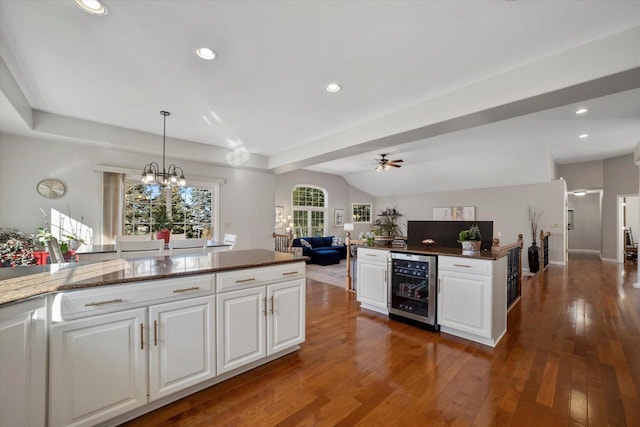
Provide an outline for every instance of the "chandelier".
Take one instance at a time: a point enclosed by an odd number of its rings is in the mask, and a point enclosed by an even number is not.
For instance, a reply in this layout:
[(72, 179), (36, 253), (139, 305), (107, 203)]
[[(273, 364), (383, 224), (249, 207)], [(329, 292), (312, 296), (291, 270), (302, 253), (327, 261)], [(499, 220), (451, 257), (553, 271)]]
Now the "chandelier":
[(172, 187), (178, 185), (182, 187), (186, 185), (186, 180), (182, 168), (176, 166), (172, 163), (168, 168), (165, 168), (166, 126), (166, 117), (170, 115), (170, 113), (166, 111), (160, 111), (160, 114), (164, 117), (163, 134), (162, 170), (160, 170), (159, 166), (156, 162), (152, 162), (144, 166), (141, 179), (142, 183), (147, 184), (155, 183), (159, 185), (163, 188), (168, 187)]

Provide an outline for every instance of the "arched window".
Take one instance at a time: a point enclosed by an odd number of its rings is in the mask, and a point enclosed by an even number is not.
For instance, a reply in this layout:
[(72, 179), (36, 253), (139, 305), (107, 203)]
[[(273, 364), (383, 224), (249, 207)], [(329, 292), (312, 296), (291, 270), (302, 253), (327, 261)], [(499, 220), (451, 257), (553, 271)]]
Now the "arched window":
[(294, 230), (295, 236), (302, 237), (325, 236), (325, 231), (327, 204), (327, 196), (326, 191), (322, 188), (310, 185), (296, 185), (292, 192), (292, 203)]

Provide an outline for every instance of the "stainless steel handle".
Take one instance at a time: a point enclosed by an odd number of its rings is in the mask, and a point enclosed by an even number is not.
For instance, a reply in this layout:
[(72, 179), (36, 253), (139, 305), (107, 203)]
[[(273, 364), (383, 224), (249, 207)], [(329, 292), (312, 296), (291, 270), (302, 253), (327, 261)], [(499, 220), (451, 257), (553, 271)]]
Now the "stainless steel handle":
[(97, 306), (114, 303), (118, 303), (123, 301), (124, 300), (117, 298), (119, 299), (115, 299), (106, 301), (93, 302), (85, 304), (85, 307), (93, 306)]
[(140, 325), (140, 336), (141, 346), (141, 350), (144, 350), (144, 327), (142, 323)]
[(364, 255), (367, 255), (365, 256), (378, 257), (378, 255), (374, 254), (370, 254), (368, 253)]
[(385, 286), (388, 282), (388, 274), (386, 269), (384, 272), (384, 280)]
[(442, 279), (438, 278), (438, 293), (442, 292), (441, 291), (441, 280)]
[(270, 298), (271, 310), (270, 310), (272, 317), (274, 314), (274, 300), (273, 296), (271, 297)]
[(471, 266), (470, 265), (454, 264), (453, 265), (454, 267), (458, 267), (471, 268)]
[(196, 286), (194, 287), (178, 289), (174, 290), (173, 293), (177, 293), (200, 289), (200, 287)]
[(263, 298), (263, 302), (264, 308), (263, 313), (266, 318), (267, 314), (267, 298), (265, 297)]
[(298, 274), (298, 272), (296, 271), (292, 271), (294, 272), (287, 272), (281, 274), (284, 276)]
[(158, 326), (157, 321), (154, 320), (154, 345), (157, 346), (158, 340)]
[(257, 279), (253, 278), (247, 278), (249, 279), (236, 280), (235, 283), (242, 283), (251, 281), (255, 281)]

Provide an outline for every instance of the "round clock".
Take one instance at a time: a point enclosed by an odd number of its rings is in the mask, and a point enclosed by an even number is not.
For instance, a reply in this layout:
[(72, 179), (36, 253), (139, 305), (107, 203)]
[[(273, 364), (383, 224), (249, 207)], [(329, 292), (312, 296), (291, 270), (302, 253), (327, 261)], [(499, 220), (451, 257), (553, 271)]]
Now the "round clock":
[(51, 198), (58, 198), (65, 194), (65, 188), (64, 184), (60, 181), (56, 179), (44, 179), (37, 184), (37, 189), (38, 193), (44, 197)]

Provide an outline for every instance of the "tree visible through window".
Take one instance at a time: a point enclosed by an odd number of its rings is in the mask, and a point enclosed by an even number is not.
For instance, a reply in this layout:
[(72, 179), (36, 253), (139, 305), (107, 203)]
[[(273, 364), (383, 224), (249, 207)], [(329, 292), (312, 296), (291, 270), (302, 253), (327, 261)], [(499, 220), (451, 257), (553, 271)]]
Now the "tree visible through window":
[(206, 227), (211, 228), (211, 234), (213, 237), (212, 208), (213, 190), (209, 188), (194, 187), (160, 188), (158, 184), (149, 185), (127, 180), (125, 184), (124, 219), (124, 235), (143, 234), (149, 234), (153, 231), (154, 225), (153, 221), (154, 215), (162, 206), (166, 206), (167, 212), (171, 212), (171, 220), (173, 224), (172, 234), (185, 234), (187, 238), (197, 238), (202, 236)]
[(313, 236), (325, 236), (326, 203), (327, 204), (326, 192), (323, 188), (308, 186), (295, 186), (292, 192), (293, 219), (294, 227), (294, 232), (298, 237)]
[(372, 205), (371, 203), (353, 203), (352, 206), (352, 221), (355, 223), (371, 223), (372, 221), (371, 217)]

